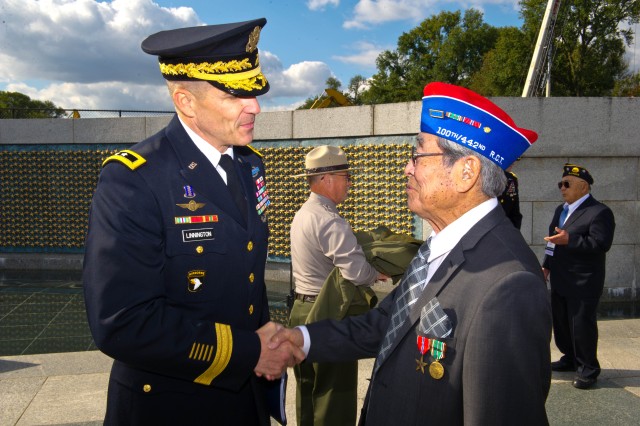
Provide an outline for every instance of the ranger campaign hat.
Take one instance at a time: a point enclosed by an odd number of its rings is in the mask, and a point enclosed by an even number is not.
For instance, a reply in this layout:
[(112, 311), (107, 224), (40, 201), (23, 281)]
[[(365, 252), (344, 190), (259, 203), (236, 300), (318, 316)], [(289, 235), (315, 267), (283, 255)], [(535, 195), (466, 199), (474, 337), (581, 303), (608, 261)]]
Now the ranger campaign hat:
[(318, 175), (351, 170), (345, 152), (339, 147), (335, 146), (323, 145), (313, 149), (305, 156), (305, 173), (295, 175), (291, 177), (301, 177)]
[(504, 111), (488, 99), (466, 88), (444, 83), (434, 82), (425, 86), (424, 91), (420, 128), (422, 132), (433, 134), (466, 147), (491, 160), (505, 170), (528, 149), (537, 139), (537, 133), (531, 130), (517, 127), (511, 117)]
[(265, 94), (269, 89), (269, 84), (261, 70), (257, 47), (261, 30), (267, 22), (265, 18), (243, 22), (182, 28), (158, 32), (148, 37), (142, 42), (141, 47), (144, 52), (158, 56), (161, 73), (166, 80), (206, 81), (219, 89), (236, 96), (255, 96)]
[(590, 185), (592, 185), (594, 181), (591, 175), (588, 170), (583, 167), (574, 164), (566, 163), (563, 168), (563, 173), (562, 177), (568, 176), (568, 175), (577, 177), (582, 179), (586, 181)]

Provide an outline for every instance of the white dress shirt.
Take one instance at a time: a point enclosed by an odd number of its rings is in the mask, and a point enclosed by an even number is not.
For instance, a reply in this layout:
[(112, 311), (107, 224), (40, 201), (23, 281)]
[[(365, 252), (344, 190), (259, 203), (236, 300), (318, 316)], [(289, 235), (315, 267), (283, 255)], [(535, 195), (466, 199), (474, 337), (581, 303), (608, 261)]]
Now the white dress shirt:
[[(187, 133), (196, 146), (205, 156), (211, 163), (219, 173), (225, 183), (227, 183), (227, 176), (225, 171), (219, 164), (221, 157), (223, 154), (188, 127), (178, 116), (180, 122)], [(228, 155), (234, 160), (234, 152), (231, 146), (224, 154)]]

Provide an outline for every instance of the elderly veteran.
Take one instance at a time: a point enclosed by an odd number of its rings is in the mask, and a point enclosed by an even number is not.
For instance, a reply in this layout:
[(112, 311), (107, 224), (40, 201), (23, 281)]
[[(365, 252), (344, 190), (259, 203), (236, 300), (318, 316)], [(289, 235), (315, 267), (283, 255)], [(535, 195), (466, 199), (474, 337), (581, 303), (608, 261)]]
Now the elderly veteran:
[(543, 271), (546, 279), (550, 280), (554, 338), (557, 347), (563, 355), (559, 360), (551, 363), (552, 371), (576, 371), (573, 386), (579, 389), (588, 389), (594, 385), (601, 370), (597, 357), (598, 330), (597, 325), (597, 307), (604, 288), (606, 255), (612, 244), (615, 228), (615, 221), (613, 213), (610, 208), (595, 199), (590, 193), (594, 181), (588, 170), (582, 166), (566, 163), (563, 168), (562, 179), (557, 185), (565, 202), (557, 207), (550, 225), (543, 263)]
[[(340, 216), (337, 206), (346, 200), (351, 183), (351, 171), (346, 154), (340, 147), (327, 145), (314, 148), (305, 156), (305, 172), (294, 177), (306, 177), (310, 191), (309, 198), (295, 214), (290, 231), (292, 268), (295, 285), (295, 298), (290, 317), (289, 326), (305, 324), (316, 299), (329, 275), (336, 267), (342, 276), (357, 286), (369, 286), (380, 278), (387, 278), (370, 265), (348, 222)], [(296, 409), (298, 425), (355, 425), (357, 410), (357, 360), (338, 363), (304, 363), (293, 368), (297, 382)]]
[(177, 29), (153, 34), (141, 43), (143, 51), (159, 57), (160, 69), (166, 81), (177, 114), (163, 130), (141, 142), (106, 159), (91, 206), (84, 261), (83, 282), (89, 324), (97, 347), (114, 359), (109, 382), (105, 425), (163, 424), (270, 425), (266, 402), (267, 389), (273, 384), (258, 376), (277, 377), (303, 353), (291, 346), (275, 351), (267, 348), (268, 338), (278, 327), (270, 322), (264, 277), (268, 232), (265, 210), (269, 204), (265, 189), (265, 173), (261, 155), (248, 145), (252, 142), (255, 117), (261, 111), (256, 96), (266, 93), (270, 87), (259, 65), (257, 43), (266, 19), (245, 22)]
[(280, 331), (272, 340), (272, 347), (289, 340), (304, 348), (309, 362), (336, 362), (369, 357), (376, 358), (360, 420), (361, 425), (497, 425), (501, 424), (538, 425), (548, 424), (545, 408), (550, 382), (551, 311), (544, 279), (537, 259), (519, 232), (506, 217), (496, 198), (505, 188), (504, 170), (538, 138), (535, 132), (518, 127), (506, 113), (489, 100), (467, 89), (443, 83), (431, 83), (425, 86), (419, 135), (405, 168), (409, 209), (429, 222), (434, 231), (415, 256), (399, 286), (375, 308), (364, 314), (339, 321), (329, 320)]

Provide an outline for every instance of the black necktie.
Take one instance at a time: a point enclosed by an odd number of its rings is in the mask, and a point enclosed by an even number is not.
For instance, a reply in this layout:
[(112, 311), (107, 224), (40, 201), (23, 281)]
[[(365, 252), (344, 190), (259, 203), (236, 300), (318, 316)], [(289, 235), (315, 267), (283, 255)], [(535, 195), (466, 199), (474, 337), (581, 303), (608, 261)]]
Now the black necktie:
[(240, 211), (246, 224), (247, 221), (247, 205), (243, 190), (234, 166), (232, 158), (229, 155), (225, 154), (221, 156), (219, 164), (225, 171), (227, 176), (227, 186), (237, 207)]

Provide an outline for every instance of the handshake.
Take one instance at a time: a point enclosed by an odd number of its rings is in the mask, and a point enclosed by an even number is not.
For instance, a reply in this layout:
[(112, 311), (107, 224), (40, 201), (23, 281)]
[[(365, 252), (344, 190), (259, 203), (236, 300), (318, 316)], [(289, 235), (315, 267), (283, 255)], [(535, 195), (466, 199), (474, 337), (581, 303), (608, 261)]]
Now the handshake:
[(302, 332), (296, 328), (291, 329), (287, 328), (280, 324), (273, 322), (269, 322), (256, 331), (260, 339), (261, 347), (260, 357), (254, 371), (258, 377), (264, 377), (269, 380), (274, 380), (280, 378), (286, 369), (302, 362), (307, 357), (301, 348), (304, 344)]

